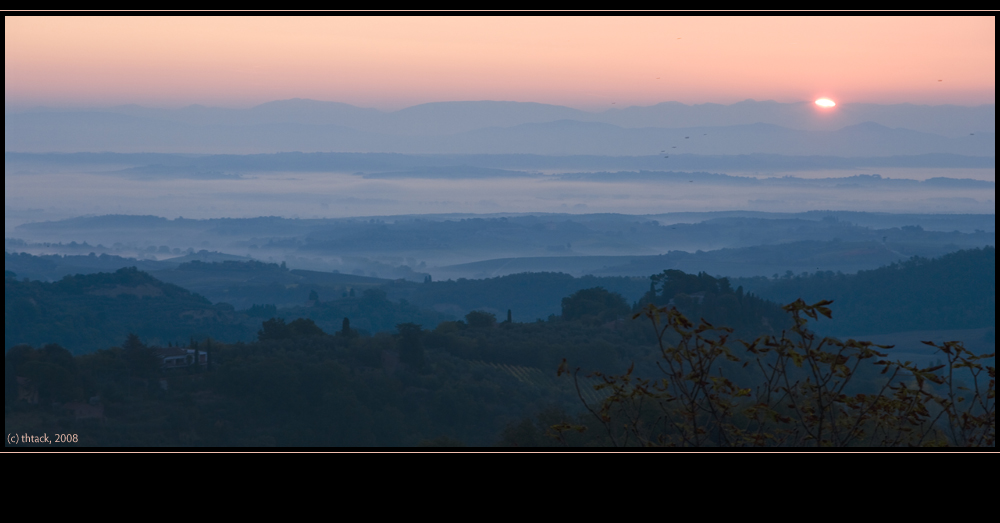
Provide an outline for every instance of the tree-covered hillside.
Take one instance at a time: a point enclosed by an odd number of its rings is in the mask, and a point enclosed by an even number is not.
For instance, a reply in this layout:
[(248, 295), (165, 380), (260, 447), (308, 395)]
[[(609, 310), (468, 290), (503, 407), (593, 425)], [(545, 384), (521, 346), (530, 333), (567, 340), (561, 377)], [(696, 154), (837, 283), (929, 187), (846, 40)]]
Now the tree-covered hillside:
[[(441, 323), (431, 331), (409, 322), (397, 325), (394, 332), (367, 336), (347, 320), (331, 335), (306, 319), (285, 322), (275, 317), (259, 323), (258, 342), (229, 344), (207, 339), (189, 346), (209, 355), (206, 367), (159, 368), (153, 349), (132, 336), (118, 347), (75, 357), (57, 345), (13, 347), (5, 356), (5, 430), (9, 433), (30, 433), (52, 427), (79, 436), (78, 446), (115, 447), (280, 447), (531, 446), (558, 445), (552, 427), (590, 426), (590, 430), (562, 442), (584, 446), (609, 444), (599, 423), (588, 417), (580, 398), (597, 406), (614, 391), (595, 388), (603, 379), (580, 376), (579, 396), (572, 380), (557, 378), (561, 359), (608, 376), (634, 370), (637, 376), (654, 376), (662, 356), (648, 321), (617, 320), (625, 301), (602, 289), (587, 289), (566, 297), (563, 316), (532, 323), (497, 322), (491, 313), (472, 311), (461, 321)], [(711, 286), (719, 296), (731, 296), (718, 280), (686, 275), (668, 278), (663, 283), (690, 291)], [(724, 372), (727, 378), (748, 387), (753, 374), (738, 361), (711, 363), (711, 376)], [(877, 391), (884, 378), (875, 364), (857, 370), (858, 391)], [(761, 331), (759, 326), (741, 338), (750, 340)], [(742, 345), (733, 340), (733, 352), (743, 355)], [(698, 331), (699, 338), (714, 339), (712, 332)], [(532, 420), (545, 420), (544, 426), (534, 428)], [(808, 371), (793, 369), (793, 379)], [(782, 446), (781, 442), (765, 441), (765, 445)]]
[(789, 274), (777, 279), (740, 279), (734, 281), (772, 301), (786, 303), (800, 298), (811, 303), (825, 299), (833, 300), (838, 312), (827, 331), (841, 335), (873, 335), (893, 332), (983, 328), (995, 326), (995, 247), (955, 252), (933, 260), (918, 258), (870, 271), (862, 271), (853, 275), (826, 273), (796, 276)]
[(237, 341), (249, 339), (253, 333), (251, 324), (241, 319), (230, 306), (213, 304), (206, 299), (179, 287), (161, 282), (147, 274), (133, 268), (120, 270), (114, 273), (70, 276), (53, 283), (5, 279), (5, 349), (24, 343), (36, 345), (57, 343), (79, 354), (113, 346), (132, 332), (142, 333), (144, 338), (166, 344), (208, 337)]
[[(17, 281), (10, 272), (5, 279), (5, 350), (19, 344), (41, 345), (55, 343), (66, 347), (76, 355), (112, 347), (131, 333), (157, 344), (181, 343), (210, 337), (230, 342), (249, 341), (255, 338), (261, 319), (276, 317), (289, 321), (307, 317), (328, 331), (337, 330), (344, 318), (353, 318), (357, 328), (373, 333), (394, 330), (397, 324), (412, 322), (432, 328), (441, 322), (454, 317), (400, 301), (389, 301), (382, 290), (369, 286), (365, 291), (353, 287), (294, 286), (291, 290), (279, 285), (282, 290), (296, 293), (301, 306), (284, 308), (263, 304), (239, 312), (229, 303), (213, 303), (201, 296), (132, 268), (126, 268), (113, 273), (68, 276), (57, 282)], [(350, 290), (330, 299), (317, 293), (314, 289), (334, 291)], [(234, 277), (233, 272), (227, 272), (224, 279)], [(288, 273), (275, 266), (280, 274)]]
[(744, 335), (751, 337), (761, 334), (775, 334), (790, 326), (787, 316), (776, 303), (767, 301), (752, 294), (745, 293), (743, 287), (733, 289), (727, 278), (715, 278), (704, 273), (694, 275), (675, 270), (667, 270), (651, 277), (651, 287), (641, 303), (675, 306), (683, 313), (692, 318), (703, 318), (713, 324), (727, 326)]

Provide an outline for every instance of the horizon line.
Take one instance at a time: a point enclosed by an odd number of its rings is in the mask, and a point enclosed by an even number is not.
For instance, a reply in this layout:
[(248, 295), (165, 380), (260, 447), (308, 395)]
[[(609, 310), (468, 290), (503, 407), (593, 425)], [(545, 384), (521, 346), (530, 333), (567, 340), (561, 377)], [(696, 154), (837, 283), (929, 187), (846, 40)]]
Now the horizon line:
[[(109, 110), (133, 107), (169, 111), (197, 108), (230, 110), (234, 111), (251, 110), (272, 104), (287, 102), (304, 102), (348, 106), (359, 109), (377, 111), (384, 114), (390, 114), (428, 105), (471, 104), (511, 104), (534, 105), (563, 108), (595, 114), (600, 114), (628, 109), (646, 109), (664, 105), (682, 105), (687, 107), (714, 106), (730, 107), (736, 105), (750, 103), (785, 105), (796, 105), (811, 104), (815, 101), (804, 100), (787, 102), (780, 102), (773, 99), (761, 100), (750, 98), (730, 103), (713, 102), (695, 103), (688, 103), (672, 100), (667, 100), (648, 105), (624, 105), (620, 108), (608, 108), (597, 110), (574, 106), (540, 102), (505, 100), (447, 100), (424, 102), (405, 106), (398, 109), (381, 109), (374, 107), (368, 107), (341, 101), (294, 97), (278, 99), (247, 105), (230, 106), (226, 105), (208, 105), (200, 103), (193, 103), (181, 105), (144, 105), (140, 103), (127, 103), (110, 105), (102, 104), (75, 103), (47, 105), (31, 102), (26, 103), (5, 101), (5, 113), (9, 110), (28, 112), (39, 110), (68, 111), (91, 110)], [(907, 102), (891, 103), (863, 102), (840, 102), (837, 107), (870, 105), (877, 106), (951, 107), (977, 108), (982, 107), (995, 107), (996, 103), (966, 105), (953, 103), (933, 104)]]

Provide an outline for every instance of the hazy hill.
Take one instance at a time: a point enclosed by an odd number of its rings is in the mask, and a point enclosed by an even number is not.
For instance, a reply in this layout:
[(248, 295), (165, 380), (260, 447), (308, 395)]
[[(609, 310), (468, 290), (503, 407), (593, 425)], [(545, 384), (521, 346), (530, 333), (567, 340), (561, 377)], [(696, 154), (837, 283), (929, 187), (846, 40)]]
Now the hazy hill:
[(867, 123), (830, 131), (801, 131), (765, 124), (730, 127), (664, 128), (625, 128), (603, 123), (566, 120), (479, 129), (445, 136), (424, 135), (402, 136), (367, 132), (344, 126), (285, 123), (248, 125), (195, 125), (100, 113), (76, 113), (65, 121), (50, 113), (39, 115), (11, 115), (5, 119), (5, 150), (23, 152), (137, 152), (236, 153), (320, 152), (436, 154), (509, 154), (646, 156), (660, 153), (718, 155), (772, 154), (798, 156), (872, 156), (877, 157), (934, 153), (991, 157), (995, 156), (995, 134), (986, 132), (954, 138)]
[(147, 272), (163, 270), (176, 267), (178, 263), (147, 260), (140, 260), (105, 254), (99, 256), (79, 255), (70, 255), (66, 256), (56, 255), (33, 256), (26, 253), (11, 253), (5, 252), (5, 269), (16, 273), (22, 278), (44, 281), (57, 281), (68, 275), (89, 274), (104, 272), (114, 272), (125, 267), (136, 267), (140, 270)]
[(994, 131), (995, 127), (995, 105), (969, 107), (949, 105), (933, 106), (906, 104), (840, 104), (834, 112), (819, 115), (811, 102), (787, 103), (747, 100), (730, 105), (712, 104), (688, 105), (676, 102), (666, 102), (647, 107), (633, 107), (604, 111), (601, 121), (625, 127), (651, 127), (725, 126), (764, 123), (799, 129), (828, 131), (868, 121), (892, 128), (903, 128), (949, 136), (962, 136), (972, 132)]
[(939, 153), (979, 156), (995, 156), (995, 107), (844, 105), (828, 118), (819, 118), (811, 104), (779, 104), (772, 102), (745, 102), (729, 106), (668, 104), (595, 113), (552, 105), (508, 102), (452, 102), (424, 104), (388, 113), (337, 103), (287, 99), (247, 109), (226, 109), (195, 106), (175, 110), (153, 109), (130, 106), (106, 109), (5, 112), (5, 151), (34, 152), (80, 152), (84, 151), (217, 153), (302, 152), (391, 152), (417, 154), (547, 154), (646, 155), (678, 147), (677, 153), (723, 155), (762, 153), (792, 155), (879, 156)]
[(683, 154), (720, 155), (771, 154), (802, 156), (819, 155), (879, 157), (933, 153), (978, 156), (995, 156), (995, 141), (993, 132), (953, 138), (903, 129), (892, 129), (869, 121), (834, 131), (805, 131), (761, 123), (725, 127), (645, 128), (625, 128), (604, 123), (563, 120), (552, 122), (522, 124), (514, 127), (481, 129), (451, 136), (446, 144), (428, 145), (426, 152), (449, 153), (572, 155), (590, 154), (643, 156), (652, 154), (671, 155)]
[[(145, 180), (178, 178), (185, 179), (244, 179), (246, 175), (271, 172), (351, 173), (370, 178), (489, 178), (508, 177), (521, 178), (540, 171), (560, 173), (563, 180), (598, 181), (595, 175), (604, 172), (633, 173), (678, 173), (684, 175), (711, 173), (735, 183), (745, 178), (717, 173), (777, 173), (791, 171), (858, 169), (903, 168), (995, 169), (995, 158), (936, 153), (895, 156), (838, 157), (834, 156), (792, 156), (760, 153), (739, 155), (670, 154), (667, 159), (657, 152), (659, 144), (655, 148), (647, 150), (640, 156), (606, 156), (582, 155), (556, 156), (516, 154), (452, 155), (423, 155), (368, 153), (290, 153), (231, 155), (79, 153), (63, 154), (5, 153), (5, 171), (8, 176), (29, 176), (42, 173), (91, 173)], [(961, 171), (956, 171), (953, 178), (962, 178)]]
[[(6, 269), (33, 278), (58, 279), (65, 275), (109, 270), (141, 264), (149, 271), (165, 270), (190, 261), (212, 262), (257, 260), (274, 263), (286, 262), (290, 268), (329, 274), (339, 270), (343, 278), (362, 276), (422, 282), (429, 273), (436, 279), (489, 278), (524, 272), (562, 272), (573, 275), (630, 276), (645, 277), (669, 268), (727, 276), (770, 276), (777, 273), (825, 270), (848, 272), (874, 268), (915, 256), (936, 257), (953, 251), (996, 244), (993, 215), (898, 215), (839, 212), (818, 212), (794, 214), (731, 212), (727, 213), (681, 213), (649, 216), (540, 214), (499, 216), (455, 215), (303, 220), (274, 218), (193, 220), (127, 216), (88, 217), (23, 225), (14, 232), (23, 239), (8, 239), (6, 251), (66, 255), (42, 260), (7, 256)], [(846, 181), (873, 192), (889, 181), (869, 177)], [(261, 285), (308, 284), (311, 276), (302, 281), (256, 281)], [(299, 303), (301, 299), (276, 293), (273, 303)], [(225, 287), (198, 287), (196, 291), (209, 293), (215, 298)], [(166, 280), (191, 288), (192, 282), (165, 275)], [(122, 259), (153, 257), (160, 260), (131, 263)], [(228, 252), (224, 255), (208, 253), (201, 245)], [(933, 186), (933, 182), (898, 182)], [(746, 183), (763, 183), (749, 178)]]
[[(665, 102), (650, 106), (633, 106), (593, 112), (546, 104), (496, 101), (471, 101), (427, 103), (389, 112), (356, 107), (348, 104), (304, 99), (290, 99), (270, 102), (244, 109), (209, 107), (194, 105), (177, 109), (157, 109), (131, 105), (99, 109), (103, 112), (196, 125), (252, 125), (282, 123), (349, 126), (367, 131), (406, 134), (453, 134), (486, 127), (509, 127), (522, 124), (564, 120), (606, 123), (627, 128), (655, 127), (676, 128), (702, 126), (715, 127), (764, 123), (805, 130), (832, 130), (869, 121), (889, 127), (898, 127), (949, 136), (962, 136), (972, 132), (986, 132), (995, 130), (995, 104), (970, 107), (950, 105), (931, 106), (908, 104), (842, 104), (833, 112), (818, 114), (812, 102), (784, 103), (748, 100), (728, 105), (710, 103), (690, 105), (677, 102)], [(70, 111), (40, 108), (29, 111), (7, 110), (8, 115), (30, 112), (66, 113)]]

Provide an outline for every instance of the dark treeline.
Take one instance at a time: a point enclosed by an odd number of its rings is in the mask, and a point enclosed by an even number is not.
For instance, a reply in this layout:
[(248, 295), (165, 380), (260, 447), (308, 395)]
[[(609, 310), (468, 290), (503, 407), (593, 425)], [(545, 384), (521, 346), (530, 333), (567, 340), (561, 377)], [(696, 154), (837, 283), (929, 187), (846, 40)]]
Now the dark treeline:
[(389, 300), (385, 291), (380, 288), (372, 288), (356, 292), (349, 291), (331, 301), (321, 301), (322, 296), (316, 293), (311, 296), (315, 298), (306, 306), (286, 308), (280, 310), (279, 314), (286, 318), (305, 318), (313, 320), (325, 329), (333, 331), (345, 317), (355, 318), (355, 327), (370, 333), (390, 331), (397, 325), (403, 323), (412, 323), (431, 328), (448, 319), (452, 319), (451, 315), (443, 314), (411, 304), (404, 299), (397, 302)]
[[(9, 270), (5, 281), (5, 349), (24, 343), (35, 345), (59, 343), (77, 355), (110, 346), (130, 333), (135, 333), (145, 339), (164, 345), (209, 337), (230, 341), (250, 341), (256, 333), (261, 307), (240, 311), (225, 302), (213, 304), (205, 298), (175, 285), (164, 283), (146, 273), (129, 268), (112, 273), (68, 276), (57, 282), (18, 281)], [(384, 291), (376, 288), (360, 289), (341, 287), (330, 287), (343, 292), (334, 300), (321, 302), (318, 295), (311, 301), (309, 288), (296, 289), (303, 306), (279, 309), (262, 305), (284, 319), (311, 318), (328, 330), (334, 330), (345, 316), (358, 318), (358, 327), (371, 332), (390, 331), (399, 323), (414, 322), (431, 327), (452, 317), (406, 303), (389, 301)]]
[[(547, 403), (539, 391), (520, 386), (514, 376), (488, 367), (479, 368), (444, 354), (436, 354), (419, 370), (398, 362), (398, 341), (391, 336), (351, 339), (323, 335), (234, 345), (202, 343), (200, 349), (211, 351), (213, 369), (187, 369), (165, 372), (133, 363), (150, 359), (151, 349), (112, 349), (74, 358), (56, 345), (35, 349), (16, 347), (7, 353), (7, 406), (4, 427), (11, 433), (32, 432), (40, 416), (49, 433), (56, 429), (81, 435), (80, 445), (125, 447), (172, 446), (316, 447), (323, 446), (414, 446), (426, 440), (460, 441), (469, 445), (491, 445), (505, 424), (532, 411), (532, 405)], [(87, 402), (107, 419), (79, 419), (65, 409)], [(38, 406), (17, 400), (17, 377), (29, 380), (24, 387), (39, 396)]]
[[(732, 328), (730, 347), (762, 335), (781, 336), (792, 326), (790, 316), (776, 304), (749, 292), (786, 292), (805, 299), (828, 292), (834, 300), (832, 328), (842, 328), (838, 320), (888, 329), (977, 328), (994, 326), (995, 249), (959, 252), (936, 260), (916, 260), (853, 276), (824, 275), (741, 281), (667, 270), (645, 281), (646, 293), (636, 302), (602, 286), (572, 289), (583, 282), (564, 275), (540, 274), (490, 280), (406, 284), (415, 298), (475, 303), (470, 296), (511, 291), (492, 298), (512, 301), (564, 289), (557, 315), (528, 322), (514, 321), (512, 311), (470, 308), (451, 317), (406, 301), (391, 301), (384, 286), (327, 296), (303, 286), (303, 305), (289, 309), (263, 304), (239, 312), (131, 268), (108, 274), (68, 277), (53, 283), (18, 280), (14, 271), (5, 271), (5, 419), (7, 433), (57, 430), (83, 435), (82, 445), (103, 446), (523, 446), (555, 444), (545, 427), (589, 423), (570, 381), (556, 379), (556, 370), (565, 359), (588, 372), (623, 373), (631, 366), (639, 376), (655, 377), (661, 358), (650, 323), (632, 316), (649, 304), (676, 308), (690, 319)], [(852, 394), (877, 389), (882, 379), (875, 366), (860, 367)], [(719, 361), (717, 371), (742, 384), (755, 376), (738, 362)], [(166, 368), (163, 358), (172, 354), (205, 355), (205, 364)], [(580, 445), (606, 445), (595, 425), (589, 433), (572, 435), (564, 442)], [(602, 395), (585, 379), (582, 393), (592, 405), (601, 402)], [(280, 267), (249, 267), (245, 269), (287, 272)], [(980, 341), (993, 343), (993, 329)]]
[[(431, 331), (411, 323), (397, 324), (395, 332), (366, 336), (345, 317), (339, 330), (329, 335), (308, 318), (286, 322), (276, 317), (262, 322), (255, 342), (228, 344), (208, 339), (189, 343), (185, 349), (207, 356), (205, 365), (166, 369), (160, 366), (161, 349), (147, 346), (134, 334), (126, 337), (122, 345), (75, 357), (59, 345), (16, 346), (5, 354), (5, 429), (12, 434), (46, 430), (80, 435), (79, 446), (296, 447), (351, 446), (547, 446), (559, 444), (551, 435), (551, 425), (593, 424), (590, 431), (565, 438), (563, 444), (587, 446), (608, 444), (594, 420), (589, 421), (571, 381), (556, 378), (556, 368), (564, 358), (592, 372), (621, 373), (634, 362), (637, 373), (651, 375), (659, 358), (655, 335), (647, 322), (619, 319), (633, 310), (621, 296), (598, 288), (581, 290), (563, 300), (563, 315), (548, 321), (523, 324), (499, 320), (491, 313), (472, 311), (461, 321), (443, 322)], [(665, 273), (654, 296), (682, 303), (686, 297), (704, 296), (700, 303), (687, 302), (688, 313), (724, 311), (735, 319), (764, 317), (783, 330), (790, 318), (774, 318), (779, 307), (743, 295), (746, 310), (725, 298), (740, 295), (725, 282), (710, 277)], [(877, 389), (882, 379), (875, 367), (858, 369), (859, 391)], [(747, 339), (774, 332), (774, 328), (750, 320), (732, 335)], [(750, 375), (736, 363), (720, 363), (729, 378), (744, 382)], [(595, 405), (607, 394), (593, 390), (594, 380), (584, 378), (582, 395)]]
[(686, 274), (681, 271), (668, 270), (652, 277), (651, 289), (641, 302), (673, 306), (689, 317), (699, 319), (703, 318), (712, 323), (729, 327), (740, 333), (752, 334), (756, 331), (773, 335), (790, 326), (784, 313), (774, 303), (744, 292), (744, 288), (733, 289), (727, 278), (717, 279), (702, 273), (695, 275)]
[[(634, 309), (621, 295), (597, 288), (578, 291), (562, 300), (562, 315), (531, 323), (517, 323), (483, 311), (471, 311), (463, 320), (442, 322), (430, 330), (410, 322), (396, 324), (394, 333), (368, 335), (360, 328), (376, 311), (363, 308), (386, 299), (375, 289), (358, 299), (354, 319), (342, 318), (339, 329), (328, 335), (311, 319), (286, 320), (277, 317), (258, 322), (257, 342), (232, 344), (209, 340), (191, 341), (185, 347), (208, 355), (207, 366), (162, 370), (157, 361), (157, 348), (145, 346), (136, 335), (122, 335), (122, 345), (75, 357), (58, 344), (18, 345), (6, 352), (7, 429), (14, 432), (30, 429), (31, 420), (46, 419), (70, 430), (89, 432), (89, 445), (393, 446), (427, 444), (493, 445), (508, 424), (543, 411), (578, 412), (579, 406), (569, 384), (552, 379), (560, 360), (568, 357), (592, 369), (607, 372), (623, 371), (628, 361), (651, 359), (652, 332), (629, 317)], [(84, 295), (94, 292), (96, 282), (128, 289), (148, 288), (184, 293), (136, 271), (121, 271), (115, 274), (74, 278), (51, 284), (9, 282), (26, 300), (23, 286), (53, 285)], [(85, 403), (99, 406), (106, 422), (70, 416), (66, 409)], [(699, 281), (719, 296), (736, 295), (726, 282), (702, 276)], [(324, 304), (318, 300), (304, 315), (323, 316)], [(759, 324), (749, 327), (748, 336), (762, 331)], [(205, 305), (197, 296), (189, 295), (186, 300)], [(277, 310), (258, 306), (259, 314)]]
[(79, 255), (33, 255), (26, 253), (11, 253), (5, 252), (5, 268), (18, 274), (23, 278), (45, 281), (56, 281), (68, 275), (97, 273), (102, 272), (113, 272), (124, 267), (134, 267), (146, 272), (158, 271), (176, 267), (177, 263), (141, 260), (102, 253), (90, 256), (88, 251), (101, 251), (101, 248), (87, 247), (79, 249), (85, 254)]
[(826, 329), (838, 335), (870, 335), (905, 331), (982, 328), (995, 326), (995, 247), (961, 251), (932, 260), (917, 258), (878, 269), (850, 275), (827, 272), (798, 275), (787, 274), (776, 279), (758, 278), (736, 280), (742, 285), (773, 301), (785, 303), (801, 298), (810, 303), (828, 298), (836, 303), (839, 313)]
[[(248, 342), (256, 331), (256, 322), (270, 317), (311, 319), (327, 332), (337, 330), (344, 317), (354, 318), (356, 328), (372, 333), (393, 331), (399, 323), (415, 323), (427, 329), (463, 316), (470, 310), (481, 310), (503, 317), (509, 309), (515, 322), (528, 322), (558, 316), (563, 298), (584, 289), (600, 287), (624, 296), (628, 306), (653, 301), (672, 302), (696, 317), (710, 317), (721, 324), (739, 328), (771, 321), (774, 316), (736, 317), (732, 312), (739, 303), (741, 312), (754, 310), (760, 299), (746, 296), (751, 292), (779, 304), (801, 299), (812, 302), (832, 298), (840, 312), (835, 320), (821, 328), (835, 335), (868, 335), (919, 330), (983, 329), (995, 325), (995, 248), (958, 252), (935, 260), (919, 259), (853, 275), (825, 272), (808, 276), (787, 274), (783, 277), (728, 280), (685, 275), (701, 283), (692, 287), (676, 283), (678, 270), (657, 275), (655, 298), (649, 295), (649, 278), (581, 277), (550, 273), (519, 274), (498, 278), (417, 283), (400, 281), (392, 282), (348, 275), (286, 270), (274, 264), (228, 262), (220, 264), (191, 263), (169, 274), (187, 276), (184, 282), (200, 290), (209, 288), (215, 303), (139, 271), (75, 276), (54, 283), (26, 282), (12, 276), (18, 271), (5, 271), (5, 349), (18, 344), (60, 343), (77, 354), (108, 347), (131, 331), (154, 343), (183, 342), (191, 336)], [(227, 304), (229, 299), (241, 303), (241, 311)], [(676, 287), (681, 296), (663, 295)]]
[(649, 286), (649, 277), (602, 277), (586, 276), (575, 278), (567, 274), (542, 272), (517, 274), (493, 278), (435, 281), (422, 284), (395, 282), (384, 287), (390, 298), (407, 300), (423, 307), (443, 309), (460, 316), (465, 311), (476, 309), (488, 310), (496, 314), (503, 314), (509, 309), (513, 311), (515, 321), (532, 321), (558, 314), (562, 299), (577, 291), (590, 288), (601, 287), (625, 296), (630, 306), (640, 298)]
[(69, 276), (57, 282), (19, 281), (13, 278), (5, 278), (5, 349), (24, 343), (35, 345), (57, 343), (79, 354), (110, 346), (131, 332), (140, 333), (146, 339), (160, 340), (163, 344), (186, 341), (191, 337), (203, 338), (210, 336), (223, 339), (246, 340), (252, 333), (251, 325), (240, 321), (232, 307), (225, 304), (214, 305), (206, 299), (179, 287), (161, 282), (149, 275), (132, 268), (110, 273)]

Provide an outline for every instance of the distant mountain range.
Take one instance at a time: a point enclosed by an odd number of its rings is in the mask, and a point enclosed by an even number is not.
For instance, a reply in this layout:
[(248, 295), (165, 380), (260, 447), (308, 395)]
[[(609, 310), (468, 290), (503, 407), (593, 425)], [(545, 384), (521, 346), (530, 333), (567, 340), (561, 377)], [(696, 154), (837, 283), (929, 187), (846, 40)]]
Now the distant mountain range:
[(669, 103), (594, 113), (553, 105), (507, 102), (455, 102), (424, 104), (393, 112), (382, 112), (338, 103), (296, 99), (273, 102), (248, 109), (229, 109), (194, 106), (173, 110), (126, 106), (97, 110), (65, 110), (39, 109), (23, 112), (5, 111), (5, 150), (17, 152), (149, 152), (246, 154), (290, 151), (313, 152), (384, 152), (418, 154), (516, 154), (642, 156), (773, 154), (789, 155), (884, 156), (935, 153), (990, 157), (995, 156), (995, 104), (975, 107), (855, 104), (842, 106), (827, 114), (820, 114), (811, 103), (786, 104), (748, 101), (730, 105)]

